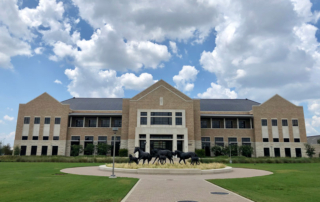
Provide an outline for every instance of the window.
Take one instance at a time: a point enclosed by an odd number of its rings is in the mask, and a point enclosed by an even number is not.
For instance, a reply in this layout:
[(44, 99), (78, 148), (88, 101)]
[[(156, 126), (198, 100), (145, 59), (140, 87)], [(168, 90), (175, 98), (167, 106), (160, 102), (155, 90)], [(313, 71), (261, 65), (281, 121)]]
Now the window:
[(30, 117), (24, 117), (24, 124), (29, 124), (30, 122)]
[(201, 120), (201, 128), (208, 128), (207, 120)]
[(294, 142), (300, 142), (300, 138), (294, 138)]
[(28, 140), (28, 136), (22, 136), (22, 140)]
[(283, 119), (282, 122), (282, 126), (288, 126), (288, 121), (285, 119)]
[(211, 142), (210, 141), (210, 137), (201, 137), (201, 141)]
[(273, 138), (273, 142), (279, 142), (279, 138)]
[(146, 139), (146, 135), (139, 135), (139, 138), (142, 139)]
[(280, 148), (274, 148), (274, 153), (275, 157), (280, 157), (281, 156), (280, 153)]
[(289, 148), (285, 148), (285, 156), (287, 157), (291, 157), (291, 149)]
[(284, 142), (290, 142), (289, 138), (284, 138)]
[(40, 124), (40, 117), (35, 117), (34, 122), (34, 124)]
[(147, 112), (141, 112), (140, 115), (143, 116), (147, 116)]
[(261, 120), (262, 126), (267, 126), (267, 119), (263, 119)]
[(250, 138), (242, 138), (242, 145), (252, 146), (251, 145), (251, 143)]
[(170, 117), (151, 117), (151, 125), (172, 125), (172, 118)]
[(222, 137), (215, 137), (215, 145), (224, 147), (224, 141)]
[(55, 136), (54, 135), (53, 140), (59, 140), (59, 136)]
[(296, 153), (296, 157), (302, 157), (301, 148), (295, 148)]
[(151, 116), (172, 116), (172, 112), (151, 112)]
[(80, 141), (80, 136), (72, 136), (71, 139), (71, 141)]
[(213, 120), (212, 123), (213, 128), (220, 128), (220, 120)]
[(147, 125), (147, 117), (140, 117), (140, 125)]
[(237, 138), (233, 138), (231, 137), (227, 139), (229, 140), (228, 141), (229, 145), (237, 145)]
[(75, 120), (75, 127), (83, 127), (83, 119), (79, 119), (79, 118)]
[[(120, 136), (116, 136), (116, 142), (118, 142), (122, 139), (121, 138)], [(112, 142), (114, 140), (114, 136), (112, 136)]]
[(246, 128), (245, 125), (246, 127), (245, 123), (247, 122), (244, 120), (239, 120), (239, 128)]
[(294, 126), (298, 126), (298, 120), (292, 120), (292, 125)]
[(263, 138), (263, 142), (269, 142), (269, 139), (267, 138)]
[(226, 120), (226, 128), (233, 128), (234, 124), (232, 120)]
[(98, 119), (94, 118), (89, 118), (88, 123), (88, 127), (96, 127), (96, 120)]
[(270, 157), (270, 149), (268, 148), (264, 148), (264, 156), (266, 157)]
[(184, 135), (177, 135), (177, 139), (184, 139)]
[(110, 118), (99, 118), (101, 126), (100, 124), (100, 127), (110, 127)]
[(58, 155), (58, 146), (52, 146), (52, 156), (54, 156)]
[(61, 118), (55, 118), (55, 124), (60, 124)]
[(122, 119), (120, 118), (112, 118), (113, 123), (113, 127), (121, 127), (122, 123)]
[(48, 140), (50, 138), (47, 136), (43, 136), (43, 140)]
[(42, 156), (46, 156), (47, 154), (47, 148), (49, 147), (45, 146), (42, 146), (41, 154)]
[(277, 120), (273, 119), (272, 122), (272, 126), (277, 126)]
[(182, 125), (182, 118), (176, 117), (176, 125)]
[(27, 146), (21, 146), (20, 155), (21, 156), (25, 156), (26, 154)]
[(178, 116), (182, 116), (182, 112), (176, 112), (175, 115)]
[(85, 141), (93, 141), (93, 136), (85, 136)]
[(37, 146), (32, 146), (31, 149), (31, 155), (36, 155), (37, 153)]
[(38, 136), (33, 136), (32, 140), (38, 140)]
[(173, 139), (173, 135), (150, 135), (150, 139)]
[(48, 118), (45, 118), (45, 120), (44, 124), (50, 124), (50, 118), (46, 117)]
[(103, 143), (107, 144), (107, 136), (98, 136), (98, 144)]
[(210, 137), (201, 137), (202, 149), (206, 150), (205, 151), (205, 156), (211, 156), (210, 145)]

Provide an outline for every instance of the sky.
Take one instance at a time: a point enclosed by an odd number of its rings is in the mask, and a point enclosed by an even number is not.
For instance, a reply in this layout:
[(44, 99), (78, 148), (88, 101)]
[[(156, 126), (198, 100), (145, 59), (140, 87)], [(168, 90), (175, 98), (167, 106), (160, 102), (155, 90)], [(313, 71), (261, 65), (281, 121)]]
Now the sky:
[(193, 0), (139, 0), (109, 0), (0, 0), (0, 79), (0, 141), (13, 145), (17, 117), (20, 103), (26, 103), (45, 92), (60, 101), (75, 97), (132, 97), (158, 80), (162, 79), (192, 98), (220, 98), (241, 99), (246, 98), (262, 103), (277, 93), (297, 105), (303, 106), (305, 116), (307, 136), (320, 135), (320, 0), (314, 0)]

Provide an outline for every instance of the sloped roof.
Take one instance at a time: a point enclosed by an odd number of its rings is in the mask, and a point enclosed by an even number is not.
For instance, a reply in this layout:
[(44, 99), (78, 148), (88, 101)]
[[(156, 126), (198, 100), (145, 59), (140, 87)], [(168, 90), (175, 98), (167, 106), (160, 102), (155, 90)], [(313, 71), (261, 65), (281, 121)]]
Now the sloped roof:
[(317, 141), (319, 138), (320, 140), (320, 135), (315, 135), (317, 136), (307, 136), (307, 140), (308, 144), (318, 144)]
[(122, 98), (73, 98), (60, 102), (63, 104), (70, 104), (70, 109), (75, 110), (122, 110)]
[(255, 105), (260, 105), (260, 103), (247, 99), (201, 99), (200, 102), (200, 111), (248, 111), (252, 110), (252, 106)]

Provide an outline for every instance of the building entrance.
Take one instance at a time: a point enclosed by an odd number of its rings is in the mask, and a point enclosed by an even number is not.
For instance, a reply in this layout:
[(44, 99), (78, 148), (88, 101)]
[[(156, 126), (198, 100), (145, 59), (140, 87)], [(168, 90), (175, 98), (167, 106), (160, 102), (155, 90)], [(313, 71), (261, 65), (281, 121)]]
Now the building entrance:
[(172, 149), (172, 140), (151, 140), (150, 143), (150, 150), (152, 154), (153, 152), (153, 150), (156, 149), (160, 149), (172, 151), (173, 147)]

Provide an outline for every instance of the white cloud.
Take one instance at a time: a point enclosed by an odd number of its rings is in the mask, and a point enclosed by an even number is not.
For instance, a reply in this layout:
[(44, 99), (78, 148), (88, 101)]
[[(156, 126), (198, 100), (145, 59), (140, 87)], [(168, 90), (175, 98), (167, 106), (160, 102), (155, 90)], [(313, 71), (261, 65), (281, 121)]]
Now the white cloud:
[(234, 91), (217, 84), (213, 83), (211, 83), (211, 87), (207, 88), (206, 92), (202, 93), (198, 93), (197, 95), (199, 98), (203, 98), (203, 99), (207, 98), (211, 98), (215, 99), (220, 98), (226, 98), (233, 99), (237, 98), (237, 93)]
[(7, 110), (13, 111), (13, 108), (7, 107)]
[(314, 114), (319, 115), (320, 115), (320, 100), (313, 100), (309, 102), (308, 105), (308, 110)]
[(38, 47), (34, 49), (34, 52), (39, 55), (43, 53), (44, 49), (43, 47)]
[(312, 124), (310, 124), (314, 127), (320, 127), (320, 116), (318, 116), (314, 115), (312, 118)]
[(0, 120), (0, 124), (4, 124), (4, 121), (2, 120)]
[(194, 86), (193, 82), (196, 80), (197, 74), (200, 72), (193, 66), (183, 66), (178, 75), (175, 75), (173, 78), (174, 83), (175, 81), (176, 86), (179, 90), (186, 91), (192, 91), (194, 87)]
[(53, 82), (57, 84), (61, 84), (63, 83), (59, 80), (57, 79)]
[(305, 120), (306, 126), (306, 130), (307, 136), (318, 135), (319, 135), (319, 133), (312, 125), (312, 120), (308, 119)]
[(4, 120), (13, 121), (14, 119), (14, 117), (11, 117), (7, 115), (5, 115), (4, 118)]
[(177, 57), (182, 58), (182, 57), (181, 53), (179, 56), (178, 52), (178, 48), (175, 42), (171, 41), (169, 41), (169, 43), (172, 53), (174, 53)]
[(121, 75), (120, 79), (122, 86), (123, 86), (127, 89), (140, 90), (142, 90), (148, 87), (154, 83), (155, 82), (157, 81), (153, 80), (153, 76), (152, 75), (147, 73), (142, 73), (138, 78), (135, 74), (131, 73), (127, 73), (122, 75)]

